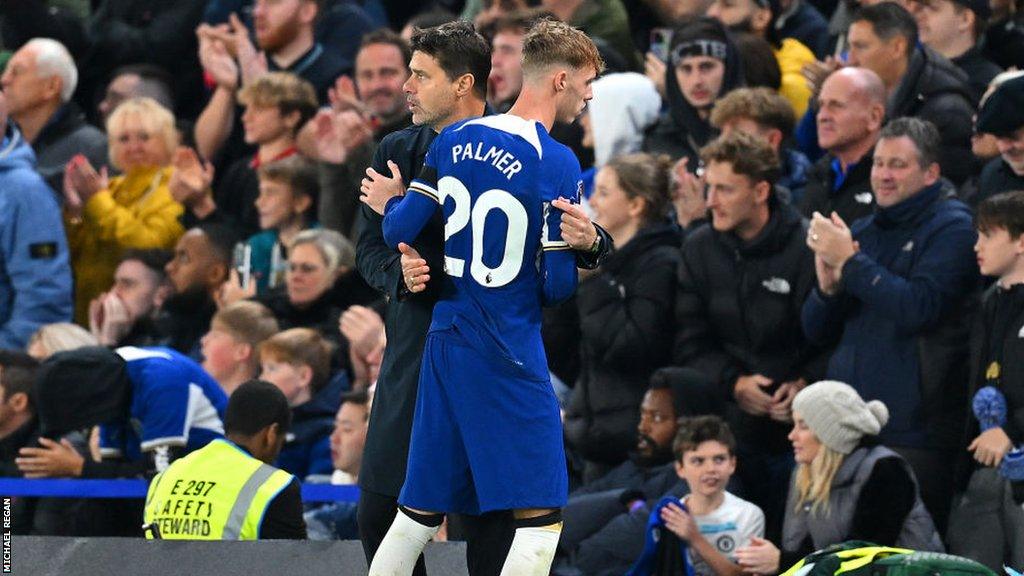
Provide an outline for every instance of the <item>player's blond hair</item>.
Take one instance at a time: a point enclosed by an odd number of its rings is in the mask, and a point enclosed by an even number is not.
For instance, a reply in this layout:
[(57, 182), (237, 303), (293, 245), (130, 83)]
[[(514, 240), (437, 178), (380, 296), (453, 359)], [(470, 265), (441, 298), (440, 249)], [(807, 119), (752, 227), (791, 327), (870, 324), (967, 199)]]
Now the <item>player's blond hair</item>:
[(525, 75), (529, 76), (545, 70), (554, 65), (565, 65), (575, 69), (593, 68), (598, 75), (604, 70), (605, 65), (593, 41), (581, 31), (565, 23), (550, 19), (540, 19), (529, 31), (524, 38), (522, 67)]

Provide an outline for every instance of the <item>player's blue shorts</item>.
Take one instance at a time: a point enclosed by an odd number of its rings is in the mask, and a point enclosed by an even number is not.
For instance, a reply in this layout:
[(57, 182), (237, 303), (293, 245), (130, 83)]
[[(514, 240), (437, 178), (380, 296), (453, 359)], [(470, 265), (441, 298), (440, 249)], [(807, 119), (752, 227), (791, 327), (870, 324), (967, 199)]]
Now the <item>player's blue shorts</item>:
[(481, 336), (470, 327), (463, 325), (427, 335), (412, 432), (406, 479), (398, 500), (402, 505), (424, 511), (475, 514), (496, 510), (563, 507), (567, 500), (568, 483), (559, 406), (545, 367), (542, 378), (498, 352), (481, 345)]

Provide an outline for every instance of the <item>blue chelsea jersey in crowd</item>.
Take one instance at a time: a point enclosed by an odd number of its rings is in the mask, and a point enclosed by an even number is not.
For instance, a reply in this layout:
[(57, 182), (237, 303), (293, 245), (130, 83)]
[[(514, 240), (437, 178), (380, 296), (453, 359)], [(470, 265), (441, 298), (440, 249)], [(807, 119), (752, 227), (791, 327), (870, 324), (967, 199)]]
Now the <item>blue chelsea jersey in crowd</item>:
[(224, 437), (223, 418), (228, 398), (216, 381), (191, 359), (169, 348), (157, 347), (147, 348), (123, 347), (115, 350), (125, 361), (132, 392), (129, 422), (101, 425), (100, 444), (103, 457), (120, 456), (129, 461), (139, 460), (144, 452), (159, 446), (183, 446), (187, 453), (199, 448), (214, 439)]
[(573, 252), (560, 236), (560, 211), (550, 205), (559, 197), (578, 204), (582, 185), (578, 161), (568, 148), (552, 139), (540, 123), (505, 114), (467, 120), (448, 127), (433, 142), (419, 176), (411, 183), (407, 197), (392, 199), (386, 207), (383, 231), (387, 244), (412, 243), (439, 205), (445, 216), (445, 274), (442, 296), (434, 310), (431, 332), (470, 322), (485, 346), (547, 379), (547, 365), (540, 336), (541, 306), (554, 304), (571, 296), (578, 280)]

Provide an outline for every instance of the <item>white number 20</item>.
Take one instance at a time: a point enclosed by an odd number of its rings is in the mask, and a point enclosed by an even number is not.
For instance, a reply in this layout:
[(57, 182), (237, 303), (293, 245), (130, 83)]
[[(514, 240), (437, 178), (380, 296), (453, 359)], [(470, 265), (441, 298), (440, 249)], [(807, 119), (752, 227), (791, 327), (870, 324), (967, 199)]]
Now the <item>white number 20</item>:
[[(469, 273), (480, 284), (487, 287), (499, 287), (508, 284), (519, 274), (521, 268), (528, 226), (528, 217), (525, 207), (509, 192), (499, 189), (491, 189), (480, 195), (474, 205), (469, 190), (456, 177), (445, 176), (437, 183), (442, 205), (449, 196), (454, 200), (455, 207), (445, 224), (445, 240), (464, 229), (472, 221), (472, 259)], [(484, 235), (486, 218), (492, 210), (501, 210), (508, 222), (502, 260), (495, 268), (488, 267), (483, 261)], [(452, 277), (463, 277), (465, 261), (457, 258), (445, 256), (446, 272)]]

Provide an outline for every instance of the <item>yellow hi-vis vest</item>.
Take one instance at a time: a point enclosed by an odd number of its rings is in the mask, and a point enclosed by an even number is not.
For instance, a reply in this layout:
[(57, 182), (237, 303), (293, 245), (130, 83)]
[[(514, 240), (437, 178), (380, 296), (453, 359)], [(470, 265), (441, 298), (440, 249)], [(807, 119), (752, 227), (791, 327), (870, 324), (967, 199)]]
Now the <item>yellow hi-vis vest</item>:
[[(292, 475), (260, 461), (228, 441), (219, 438), (206, 446), (172, 463), (170, 467), (152, 480), (148, 491), (144, 515), (146, 524), (156, 523), (162, 539), (195, 540), (258, 540), (260, 524), (269, 503), (294, 479)], [(152, 538), (151, 532), (147, 530), (147, 538)]]

